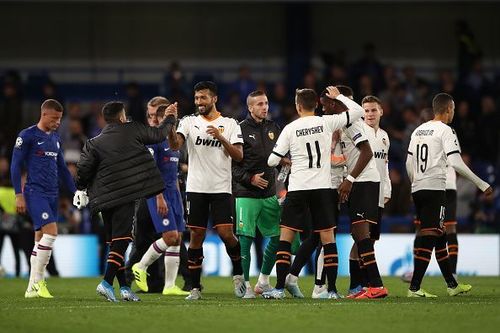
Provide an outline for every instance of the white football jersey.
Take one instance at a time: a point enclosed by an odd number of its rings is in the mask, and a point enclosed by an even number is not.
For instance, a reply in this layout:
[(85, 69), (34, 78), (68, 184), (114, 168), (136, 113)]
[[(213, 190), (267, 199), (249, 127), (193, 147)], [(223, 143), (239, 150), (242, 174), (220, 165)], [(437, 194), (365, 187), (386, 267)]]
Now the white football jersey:
[[(341, 145), (343, 154), (347, 161), (347, 170), (349, 174), (354, 168), (359, 157), (360, 152), (356, 145), (364, 141), (369, 141), (365, 131), (365, 124), (363, 120), (359, 119), (351, 124), (351, 126), (342, 129), (341, 138)], [(372, 158), (360, 175), (356, 178), (355, 182), (380, 182), (380, 177), (374, 158)]]
[(389, 177), (388, 160), (388, 154), (390, 146), (389, 138), (387, 132), (380, 128), (377, 131), (365, 123), (364, 129), (369, 141), (377, 169), (379, 173), (380, 179), (379, 206), (380, 207), (384, 208), (384, 198), (390, 198), (392, 189), (391, 182)]
[(446, 181), (446, 190), (457, 190), (457, 186), (456, 182), (457, 178), (455, 169), (451, 166), (449, 165), (447, 166)]
[(408, 154), (412, 156), (413, 166), (413, 173), (412, 192), (423, 190), (446, 190), (447, 156), (456, 153), (460, 153), (460, 146), (456, 135), (452, 128), (440, 121), (431, 120), (417, 127), (412, 134), (408, 150)]
[(182, 118), (177, 129), (177, 133), (183, 134), (186, 142), (188, 153), (188, 163), (189, 167), (186, 188), (187, 192), (206, 193), (231, 193), (232, 172), (231, 171), (231, 158), (226, 152), (220, 141), (216, 140), (210, 135), (206, 133), (207, 126), (211, 125), (219, 129), (223, 136), (232, 144), (239, 143), (243, 143), (241, 128), (234, 119), (221, 116), (211, 121), (209, 121), (201, 115), (190, 115)]
[(288, 191), (295, 191), (332, 188), (331, 167), (331, 158), (332, 136), (333, 132), (345, 126), (350, 122), (347, 113), (343, 113), (338, 115), (312, 116), (302, 117), (297, 119), (286, 126), (281, 133), (274, 149), (273, 153), (279, 156), (284, 157), (289, 151), (292, 163)]

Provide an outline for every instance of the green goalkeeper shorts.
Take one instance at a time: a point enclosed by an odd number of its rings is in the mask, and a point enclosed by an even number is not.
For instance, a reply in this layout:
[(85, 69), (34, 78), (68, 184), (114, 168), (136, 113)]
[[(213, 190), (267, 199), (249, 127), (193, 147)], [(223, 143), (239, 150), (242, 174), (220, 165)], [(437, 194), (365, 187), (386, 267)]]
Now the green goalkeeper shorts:
[(264, 237), (272, 237), (280, 235), (280, 227), (279, 225), (281, 213), (281, 209), (276, 196), (272, 196), (264, 199), (256, 198), (244, 198), (242, 197), (236, 198), (236, 234), (239, 235), (251, 237), (255, 237), (257, 226)]

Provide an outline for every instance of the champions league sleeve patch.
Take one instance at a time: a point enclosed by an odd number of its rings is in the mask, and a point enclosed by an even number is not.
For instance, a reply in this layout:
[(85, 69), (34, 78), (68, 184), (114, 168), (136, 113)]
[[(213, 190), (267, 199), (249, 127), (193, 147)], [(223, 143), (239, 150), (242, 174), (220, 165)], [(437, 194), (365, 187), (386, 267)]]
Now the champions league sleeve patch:
[(21, 137), (17, 137), (15, 144), (15, 148), (19, 148), (17, 149), (21, 148), (21, 147), (23, 143), (23, 139)]
[(356, 134), (352, 139), (352, 141), (355, 141), (361, 137), (363, 135), (360, 133)]

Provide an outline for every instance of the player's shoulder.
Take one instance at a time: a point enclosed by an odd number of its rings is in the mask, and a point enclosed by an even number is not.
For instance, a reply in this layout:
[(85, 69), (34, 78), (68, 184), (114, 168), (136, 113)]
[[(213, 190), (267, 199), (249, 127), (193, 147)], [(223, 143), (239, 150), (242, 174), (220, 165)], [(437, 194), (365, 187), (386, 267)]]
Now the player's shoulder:
[(190, 114), (183, 116), (180, 120), (180, 122), (191, 122), (197, 118), (199, 116), (196, 114)]
[(389, 137), (387, 131), (386, 131), (383, 129), (379, 127), (378, 131), (380, 132), (381, 136), (388, 138)]
[(239, 124), (239, 122), (235, 119), (230, 117), (222, 116), (216, 120), (226, 125), (238, 126)]
[(20, 131), (18, 135), (20, 137), (27, 138), (25, 137), (33, 136), (37, 131), (37, 127), (36, 125), (32, 125), (32, 126), (25, 128)]

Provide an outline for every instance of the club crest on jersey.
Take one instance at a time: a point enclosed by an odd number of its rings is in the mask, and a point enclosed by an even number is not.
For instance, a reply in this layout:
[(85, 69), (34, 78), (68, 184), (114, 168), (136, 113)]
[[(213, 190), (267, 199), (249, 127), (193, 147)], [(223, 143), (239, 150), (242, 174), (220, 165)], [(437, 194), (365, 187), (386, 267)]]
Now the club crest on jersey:
[(168, 226), (170, 222), (169, 219), (163, 219), (162, 223), (164, 226)]
[(224, 126), (222, 125), (220, 125), (219, 124), (218, 129), (221, 134), (224, 133)]
[(148, 148), (148, 149), (152, 156), (153, 155), (154, 157), (154, 152), (153, 148)]
[(274, 132), (270, 131), (269, 133), (268, 131), (268, 137), (272, 140), (274, 140), (275, 137)]
[(23, 140), (21, 137), (18, 137), (16, 140), (15, 144), (15, 148), (20, 148), (22, 146)]

